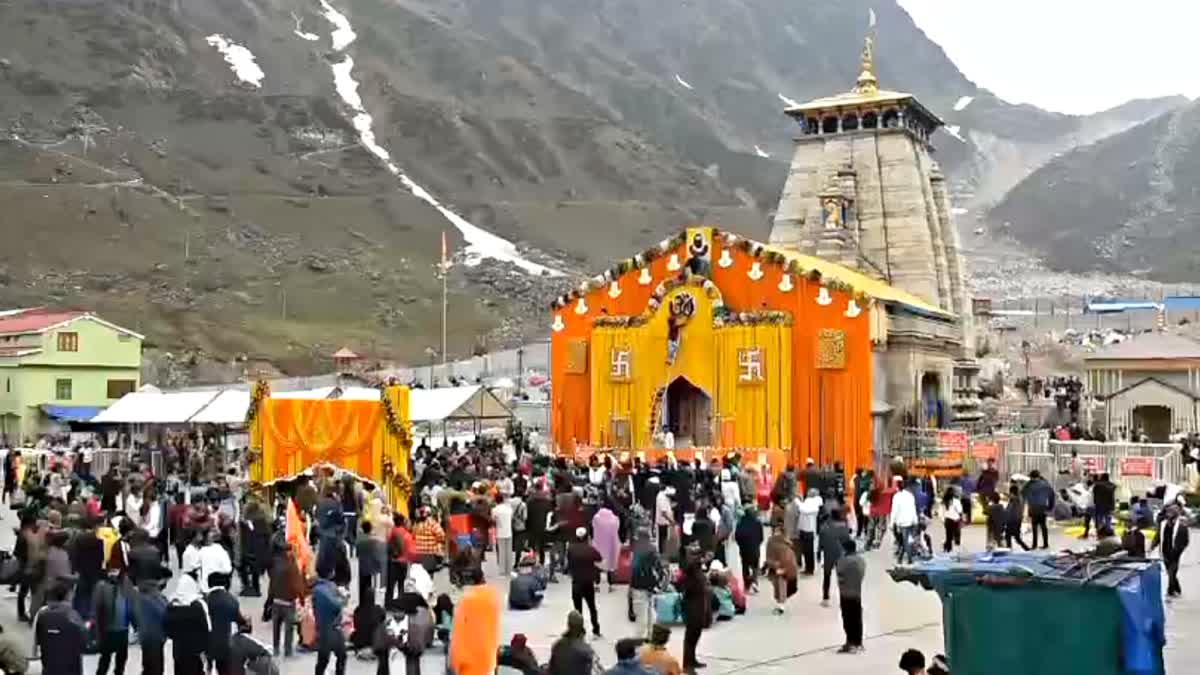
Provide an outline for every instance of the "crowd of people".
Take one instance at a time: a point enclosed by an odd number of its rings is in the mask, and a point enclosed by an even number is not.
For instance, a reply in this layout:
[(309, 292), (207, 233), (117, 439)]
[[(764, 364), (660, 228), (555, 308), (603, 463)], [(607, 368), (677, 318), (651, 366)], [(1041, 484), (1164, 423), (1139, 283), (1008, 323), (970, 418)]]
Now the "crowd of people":
[[(329, 467), (273, 485), (272, 499), (247, 485), (244, 471), (211, 461), (201, 451), (181, 454), (157, 477), (146, 464), (116, 466), (96, 477), (81, 454), (67, 453), (44, 468), (17, 467), (14, 452), (4, 457), (5, 500), (20, 519), (12, 565), (19, 620), (31, 623), (45, 672), (80, 673), (83, 653), (99, 653), (99, 674), (123, 673), (133, 631), (142, 652), (143, 673), (160, 674), (169, 641), (176, 673), (270, 673), (301, 649), (316, 652), (316, 673), (344, 673), (350, 653), (377, 662), (376, 672), (389, 674), (393, 653), (403, 658), (407, 673), (419, 673), (422, 653), (440, 644), (455, 675), (489, 675), (501, 664), (530, 675), (570, 675), (603, 671), (586, 634), (603, 635), (596, 592), (624, 585), (630, 637), (616, 642), (616, 663), (608, 672), (623, 675), (694, 672), (703, 667), (697, 649), (706, 631), (719, 621), (734, 621), (763, 586), (782, 616), (805, 578), (820, 575), (821, 604), (829, 606), (836, 588), (845, 638), (842, 653), (862, 651), (865, 551), (881, 546), (890, 532), (899, 563), (930, 555), (935, 512), (943, 518), (945, 552), (960, 546), (962, 527), (982, 510), (990, 546), (1025, 546), (1021, 528), (1028, 517), (1034, 547), (1048, 548), (1047, 518), (1078, 502), (1037, 473), (1004, 489), (995, 465), (945, 481), (909, 475), (899, 460), (882, 477), (862, 468), (847, 477), (840, 466), (787, 468), (776, 476), (733, 455), (707, 464), (603, 457), (569, 461), (486, 443), (432, 449), (424, 442), (414, 450), (411, 499), (393, 509), (375, 484)], [(549, 585), (568, 582), (573, 610), (546, 663), (539, 663), (522, 634), (500, 645), (500, 612), (538, 610)], [(1146, 542), (1135, 534), (1156, 520), (1160, 534), (1149, 548), (1162, 547), (1173, 595), (1180, 591), (1175, 573), (1188, 533), (1173, 505), (1152, 516), (1134, 502), (1133, 525), (1116, 547), (1144, 555)], [(1106, 475), (1090, 477), (1082, 515), (1097, 528), (1100, 547), (1111, 545), (1116, 490)], [(271, 625), (270, 645), (255, 639), (241, 597), (263, 597), (262, 623)], [(677, 659), (668, 647), (674, 629), (683, 629), (683, 651)], [(453, 588), (437, 594), (434, 579), (442, 569)], [(8, 675), (24, 671), (4, 665), (4, 636), (0, 633), (0, 669)], [(493, 558), (495, 579), (485, 584), (484, 561)], [(509, 586), (504, 603), (495, 581)]]

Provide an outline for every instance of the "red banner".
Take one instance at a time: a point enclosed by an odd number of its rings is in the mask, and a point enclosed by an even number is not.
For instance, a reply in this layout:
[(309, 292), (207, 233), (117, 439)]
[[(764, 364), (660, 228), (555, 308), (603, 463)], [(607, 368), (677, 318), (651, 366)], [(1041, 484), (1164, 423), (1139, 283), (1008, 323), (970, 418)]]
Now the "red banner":
[(971, 445), (971, 456), (980, 461), (993, 460), (998, 460), (999, 456), (999, 448), (998, 444), (990, 442), (973, 442)]
[(1094, 456), (1079, 457), (1083, 469), (1085, 473), (1094, 474), (1099, 474), (1107, 472), (1107, 468), (1106, 463), (1102, 457)]
[(1148, 477), (1152, 478), (1154, 474), (1155, 457), (1126, 457), (1120, 459), (1119, 466), (1121, 475), (1125, 477), (1134, 476)]
[(956, 452), (964, 454), (967, 452), (969, 443), (966, 431), (942, 430), (938, 432), (938, 443), (941, 450), (949, 452)]

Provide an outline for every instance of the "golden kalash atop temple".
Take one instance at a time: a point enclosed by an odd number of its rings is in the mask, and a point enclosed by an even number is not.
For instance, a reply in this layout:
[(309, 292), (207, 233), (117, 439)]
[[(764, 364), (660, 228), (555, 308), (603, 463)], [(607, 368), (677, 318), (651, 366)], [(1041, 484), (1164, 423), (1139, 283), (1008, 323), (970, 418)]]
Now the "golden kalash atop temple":
[(695, 227), (611, 268), (555, 302), (552, 329), (552, 427), (555, 442), (562, 453), (588, 448), (661, 449), (668, 430), (676, 447), (779, 449), (794, 464), (811, 458), (822, 464), (868, 465), (902, 426), (938, 427), (978, 417), (972, 333), (958, 235), (950, 218), (944, 180), (930, 156), (930, 136), (941, 122), (910, 95), (879, 90), (874, 73), (873, 38), (868, 38), (856, 87), (852, 91), (788, 109), (803, 127), (768, 245), (709, 227)]

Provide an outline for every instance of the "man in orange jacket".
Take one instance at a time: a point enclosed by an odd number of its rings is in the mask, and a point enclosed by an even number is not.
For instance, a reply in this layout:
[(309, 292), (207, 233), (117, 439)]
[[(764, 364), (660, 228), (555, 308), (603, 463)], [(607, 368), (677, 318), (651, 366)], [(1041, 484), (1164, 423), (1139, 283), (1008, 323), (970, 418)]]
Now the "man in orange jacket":
[(463, 575), (465, 583), (470, 584), (454, 613), (454, 621), (449, 652), (449, 661), (452, 672), (456, 675), (494, 675), (497, 665), (497, 656), (500, 640), (500, 629), (501, 603), (498, 590), (483, 583), (482, 573), (477, 570), (470, 570)]

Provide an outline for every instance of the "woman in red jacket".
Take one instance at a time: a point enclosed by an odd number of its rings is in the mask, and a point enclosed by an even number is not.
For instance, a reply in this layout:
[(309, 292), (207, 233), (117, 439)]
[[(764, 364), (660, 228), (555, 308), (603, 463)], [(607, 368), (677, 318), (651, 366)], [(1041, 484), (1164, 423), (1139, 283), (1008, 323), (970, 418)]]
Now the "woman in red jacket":
[(870, 507), (869, 514), (871, 521), (871, 526), (868, 531), (868, 540), (866, 546), (868, 550), (878, 547), (882, 542), (886, 529), (891, 510), (892, 500), (897, 490), (894, 483), (887, 487), (883, 487), (879, 478), (877, 477), (870, 493)]

